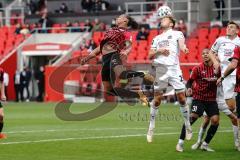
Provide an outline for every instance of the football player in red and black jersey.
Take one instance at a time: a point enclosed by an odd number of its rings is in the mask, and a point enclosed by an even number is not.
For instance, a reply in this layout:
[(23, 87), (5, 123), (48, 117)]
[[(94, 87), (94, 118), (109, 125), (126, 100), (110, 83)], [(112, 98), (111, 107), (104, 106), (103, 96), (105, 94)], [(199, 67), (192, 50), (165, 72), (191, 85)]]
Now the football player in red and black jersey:
[(147, 98), (142, 91), (135, 92), (124, 89), (120, 87), (115, 87), (115, 78), (123, 79), (127, 79), (135, 77), (143, 77), (145, 76), (143, 72), (138, 72), (126, 69), (123, 64), (123, 61), (127, 59), (127, 55), (130, 53), (131, 49), (131, 43), (132, 45), (130, 33), (128, 30), (129, 27), (136, 28), (138, 24), (133, 18), (127, 15), (120, 15), (116, 20), (117, 27), (110, 28), (105, 34), (103, 39), (98, 47), (91, 52), (88, 56), (81, 60), (82, 65), (86, 63), (91, 59), (95, 57), (100, 54), (102, 54), (102, 70), (101, 72), (103, 85), (104, 87), (104, 91), (111, 95), (123, 97), (134, 98), (140, 98), (141, 101), (148, 104)]
[[(187, 95), (191, 95), (191, 93), (193, 97), (192, 108), (191, 106), (192, 112), (190, 117), (190, 121), (191, 125), (200, 117), (202, 116), (205, 111), (208, 117), (210, 117), (211, 125), (209, 129), (208, 130), (207, 135), (202, 144), (200, 148), (203, 150), (210, 151), (214, 151), (208, 145), (214, 136), (218, 128), (219, 124), (219, 111), (216, 99), (217, 91), (217, 87), (216, 83), (219, 76), (220, 78), (220, 69), (215, 70), (212, 62), (209, 57), (209, 51), (208, 49), (204, 49), (202, 53), (203, 63), (193, 68), (190, 78), (187, 83)], [(176, 147), (176, 151), (183, 152), (183, 145), (186, 133), (185, 129), (185, 125), (183, 125), (180, 137), (178, 143)]]

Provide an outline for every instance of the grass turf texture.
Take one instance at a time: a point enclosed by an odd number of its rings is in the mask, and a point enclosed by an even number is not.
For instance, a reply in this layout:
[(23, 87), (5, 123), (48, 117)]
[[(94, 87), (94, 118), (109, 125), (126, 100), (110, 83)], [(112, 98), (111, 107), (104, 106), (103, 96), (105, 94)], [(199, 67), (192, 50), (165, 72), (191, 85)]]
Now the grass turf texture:
[[(8, 138), (0, 141), (0, 158), (6, 160), (85, 160), (94, 160), (98, 159), (105, 160), (152, 160), (161, 159), (176, 160), (174, 159), (183, 160), (192, 159), (196, 160), (200, 159), (217, 160), (221, 159), (234, 160), (239, 159), (240, 153), (235, 150), (233, 146), (233, 136), (231, 124), (227, 117), (221, 114), (219, 131), (214, 138), (210, 146), (217, 151), (214, 153), (208, 153), (200, 150), (194, 151), (190, 150), (191, 145), (196, 142), (197, 134), (195, 132), (192, 141), (185, 141), (185, 149), (183, 153), (179, 153), (174, 150), (180, 133), (180, 129), (182, 125), (182, 120), (180, 114), (179, 107), (172, 105), (165, 105), (161, 106), (159, 115), (156, 124), (155, 136), (152, 145), (146, 142), (146, 134), (148, 126), (149, 109), (140, 105), (132, 107), (125, 104), (121, 104), (113, 111), (99, 118), (83, 122), (68, 122), (59, 120), (55, 115), (54, 110), (55, 104), (51, 103), (9, 103), (4, 106), (5, 112), (5, 123), (4, 132), (7, 133)], [(88, 111), (97, 106), (97, 104), (74, 104), (71, 108), (72, 112), (76, 113)], [(199, 118), (198, 123), (194, 124), (193, 131), (197, 132), (200, 125), (201, 121)]]

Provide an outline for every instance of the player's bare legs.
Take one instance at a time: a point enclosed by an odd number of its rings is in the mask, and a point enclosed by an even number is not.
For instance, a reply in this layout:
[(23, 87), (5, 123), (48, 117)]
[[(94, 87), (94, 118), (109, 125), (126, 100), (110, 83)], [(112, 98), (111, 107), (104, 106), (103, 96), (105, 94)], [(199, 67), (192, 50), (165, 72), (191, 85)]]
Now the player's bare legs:
[(205, 139), (202, 144), (200, 148), (203, 150), (212, 152), (215, 150), (212, 150), (212, 149), (208, 147), (208, 145), (214, 136), (218, 128), (219, 124), (219, 115), (215, 115), (210, 118), (211, 124), (210, 128), (209, 128)]
[(236, 101), (235, 100), (231, 98), (228, 102), (230, 102), (229, 105), (226, 103), (227, 101), (218, 99), (218, 104), (220, 111), (221, 111), (226, 115), (228, 116), (232, 123), (233, 132), (234, 138), (234, 142), (235, 148), (237, 148), (239, 144), (238, 135), (238, 122), (237, 117), (234, 112), (235, 112)]
[[(106, 90), (105, 91), (112, 95), (117, 96), (132, 98), (139, 98), (143, 103), (148, 104), (148, 99), (143, 93), (141, 90), (136, 93), (137, 92), (130, 91), (120, 87), (116, 87), (114, 86), (114, 82), (108, 82), (110, 83), (105, 82), (104, 85)], [(110, 73), (113, 74), (115, 74), (115, 77), (122, 79), (126, 79), (136, 77), (144, 77), (144, 73), (143, 72), (139, 72), (128, 70), (122, 65), (115, 65), (113, 69), (114, 73)]]
[(231, 98), (232, 99), (227, 99), (225, 100), (227, 105), (232, 112), (234, 113), (234, 112), (236, 108), (236, 103), (235, 99)]
[[(204, 116), (204, 120), (202, 125), (201, 126), (199, 130), (198, 137), (198, 138), (197, 142), (193, 145), (192, 146), (191, 148), (194, 150), (198, 149), (202, 143), (202, 140), (206, 131), (207, 128), (210, 122), (210, 118), (208, 116)], [(228, 116), (232, 123), (233, 127), (234, 137), (235, 147), (237, 148), (239, 144), (238, 141), (238, 129), (237, 125), (238, 125), (237, 117), (236, 115), (232, 113), (228, 110), (229, 111), (225, 113), (223, 110), (223, 113)], [(230, 112), (231, 114), (228, 113)]]
[[(184, 123), (183, 125), (180, 136), (179, 140), (176, 146), (176, 151), (181, 152), (183, 152), (184, 149), (183, 148), (184, 141), (186, 137), (186, 128)], [(190, 118), (190, 122), (191, 126), (199, 117), (198, 114), (194, 113), (191, 113)]]
[(186, 128), (186, 139), (189, 140), (192, 138), (192, 131), (190, 123), (190, 113), (188, 104), (186, 102), (185, 90), (184, 92), (179, 92), (181, 91), (177, 92), (176, 90), (177, 94), (176, 93), (180, 106), (180, 110), (184, 119), (184, 121)]
[[(111, 91), (113, 88), (112, 89), (112, 84), (108, 81), (102, 81), (105, 93), (104, 91), (104, 94), (107, 92)], [(107, 102), (111, 102), (113, 98), (112, 97), (114, 96), (109, 95), (104, 98), (106, 98), (105, 101)]]
[(204, 116), (202, 125), (201, 126), (198, 134), (198, 138), (197, 142), (193, 145), (192, 146), (191, 148), (194, 150), (198, 149), (201, 145), (202, 144), (202, 140), (208, 126), (210, 122), (210, 118), (208, 116)]
[(153, 137), (155, 125), (155, 121), (157, 113), (158, 113), (158, 109), (161, 103), (162, 93), (159, 91), (155, 91), (154, 94), (154, 98), (150, 104), (150, 119), (148, 131), (147, 136), (147, 142), (151, 143), (153, 141)]

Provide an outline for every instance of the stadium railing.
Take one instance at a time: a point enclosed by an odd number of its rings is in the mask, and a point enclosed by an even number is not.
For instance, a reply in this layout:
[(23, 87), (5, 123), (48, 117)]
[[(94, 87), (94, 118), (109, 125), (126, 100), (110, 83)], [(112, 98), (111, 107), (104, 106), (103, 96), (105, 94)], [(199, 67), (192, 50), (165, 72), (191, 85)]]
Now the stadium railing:
[(17, 23), (22, 23), (23, 25), (25, 16), (24, 11), (24, 6), (22, 5), (22, 1), (20, 0), (14, 0), (5, 7), (4, 8), (0, 8), (0, 26), (3, 25), (11, 26), (9, 25), (14, 24), (15, 21), (17, 21)]
[[(216, 6), (212, 8), (212, 12), (215, 13), (220, 11), (220, 17), (219, 18), (220, 21), (226, 21), (234, 19), (239, 20), (240, 9), (240, 5), (239, 1), (233, 0), (225, 0), (224, 3), (225, 1), (225, 6), (224, 8), (223, 4), (219, 2), (219, 8), (216, 7)], [(222, 12), (226, 12), (223, 14), (221, 14)], [(214, 0), (211, 1), (214, 3)]]

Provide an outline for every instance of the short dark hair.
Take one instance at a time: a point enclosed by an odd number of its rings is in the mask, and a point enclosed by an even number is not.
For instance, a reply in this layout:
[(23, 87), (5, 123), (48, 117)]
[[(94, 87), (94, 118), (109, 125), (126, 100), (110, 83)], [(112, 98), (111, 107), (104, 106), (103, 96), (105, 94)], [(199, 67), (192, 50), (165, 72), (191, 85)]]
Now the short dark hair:
[(235, 22), (233, 21), (229, 21), (228, 24), (229, 25), (233, 24), (234, 25), (238, 28), (236, 29), (239, 29), (239, 25)]
[(173, 27), (171, 28), (174, 28), (176, 23), (176, 20), (171, 16), (167, 16), (171, 21), (173, 23)]

